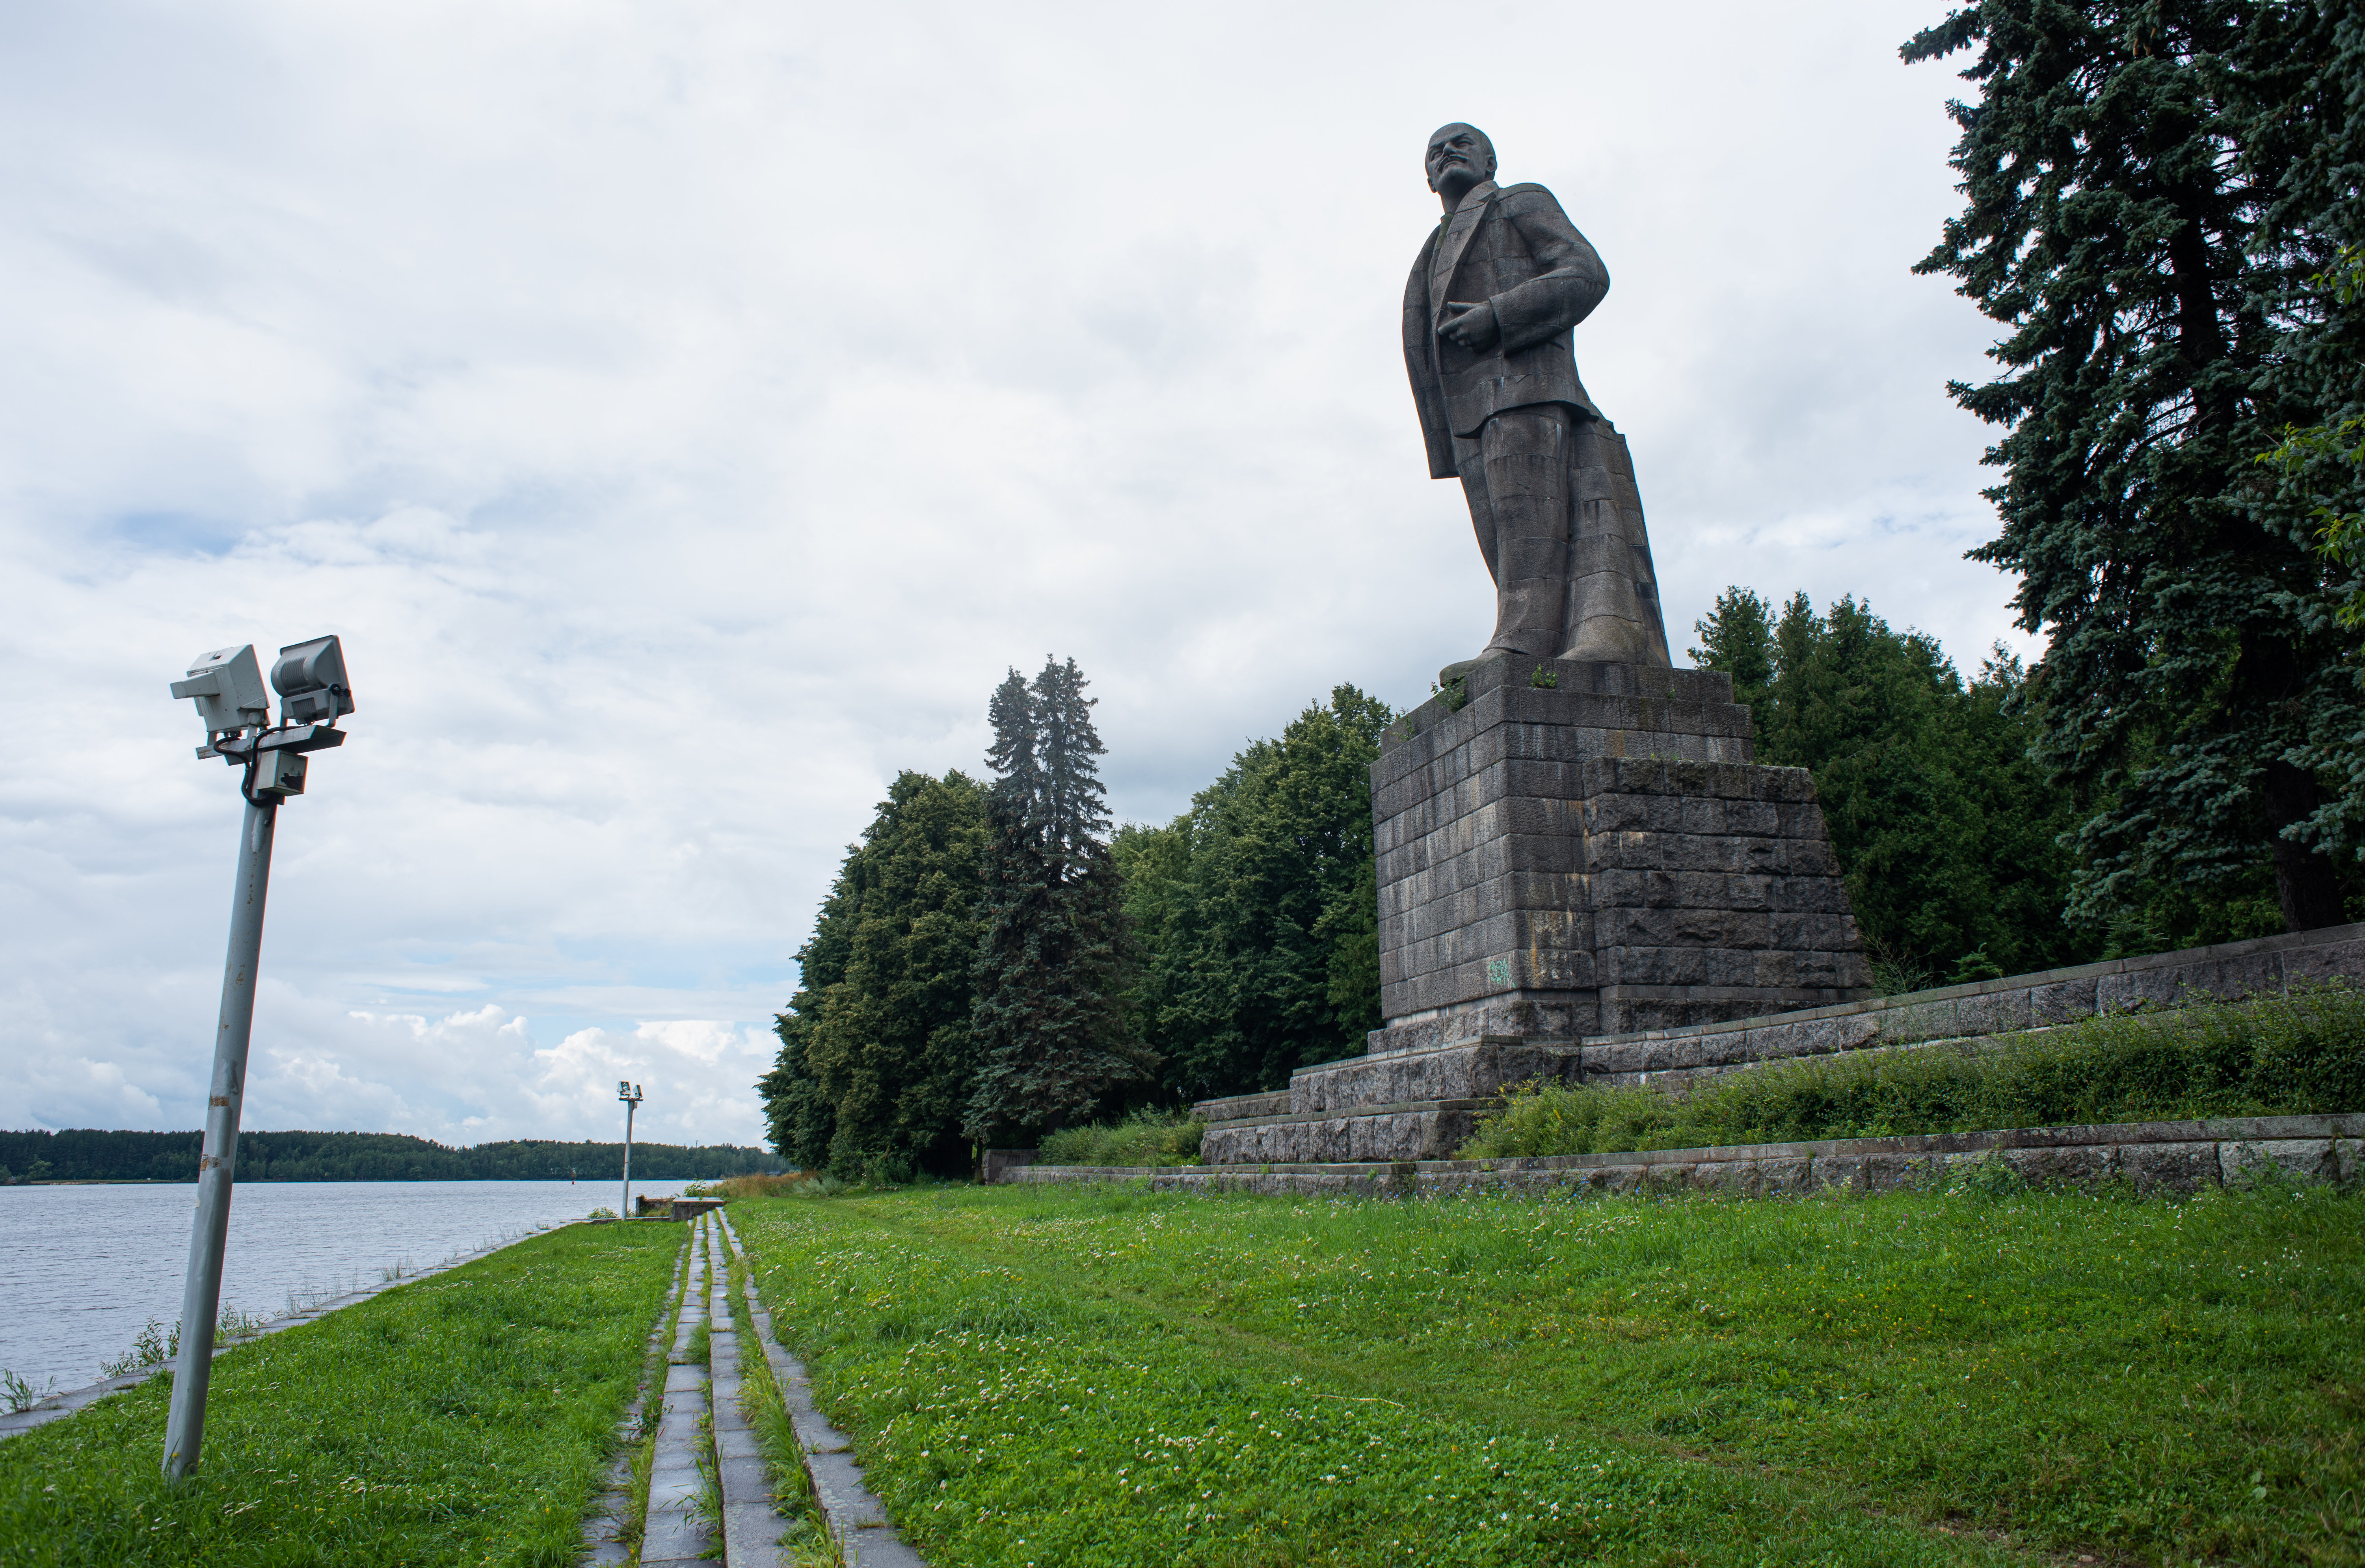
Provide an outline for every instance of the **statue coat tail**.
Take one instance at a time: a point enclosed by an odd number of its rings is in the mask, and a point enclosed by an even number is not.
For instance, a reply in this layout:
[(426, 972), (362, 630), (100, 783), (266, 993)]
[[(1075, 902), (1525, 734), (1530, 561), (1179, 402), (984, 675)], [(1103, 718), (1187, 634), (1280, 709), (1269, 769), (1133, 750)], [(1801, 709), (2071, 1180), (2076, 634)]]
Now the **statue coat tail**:
[(1611, 661), (1662, 667), (1672, 665), (1639, 492), (1627, 443), (1606, 419), (1580, 420), (1572, 454), (1574, 469), (1564, 659)]

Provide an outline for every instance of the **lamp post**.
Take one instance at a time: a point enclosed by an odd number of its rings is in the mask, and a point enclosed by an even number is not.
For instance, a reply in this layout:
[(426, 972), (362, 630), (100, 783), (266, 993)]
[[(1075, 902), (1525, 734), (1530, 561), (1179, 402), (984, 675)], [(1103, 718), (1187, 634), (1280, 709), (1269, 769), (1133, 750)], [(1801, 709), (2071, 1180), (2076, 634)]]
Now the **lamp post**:
[(630, 1166), (633, 1114), (644, 1096), (641, 1086), (620, 1080), (618, 1086), (620, 1099), (627, 1107), (627, 1122), (624, 1147), (622, 1189), (622, 1206), (620, 1211), (620, 1218), (632, 1218), (630, 1186)]
[(283, 698), (281, 723), (272, 727), (259, 666), (252, 644), (203, 654), (170, 689), (176, 699), (194, 699), (208, 741), (196, 754), (242, 769), (239, 790), (248, 805), (242, 823), (228, 949), (199, 1167), (198, 1188), (163, 1452), (163, 1473), (176, 1484), (195, 1468), (199, 1455), (216, 1327), (276, 810), (282, 801), (304, 793), (308, 753), (341, 745), (346, 737), (334, 722), (354, 711), (338, 638), (332, 635), (281, 648), (270, 682)]

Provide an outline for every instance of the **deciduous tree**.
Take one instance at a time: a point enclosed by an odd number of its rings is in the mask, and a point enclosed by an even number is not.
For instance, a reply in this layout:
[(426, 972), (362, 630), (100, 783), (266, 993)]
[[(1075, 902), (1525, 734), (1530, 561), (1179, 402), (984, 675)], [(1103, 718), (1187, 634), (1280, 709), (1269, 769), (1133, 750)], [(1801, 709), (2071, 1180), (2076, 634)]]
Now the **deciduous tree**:
[(1147, 1036), (1165, 1057), (1164, 1092), (1184, 1100), (1280, 1087), (1295, 1067), (1359, 1052), (1364, 1033), (1380, 1025), (1376, 903), (1369, 770), (1392, 714), (1384, 703), (1342, 684), (1326, 704), (1311, 704), (1275, 740), (1256, 742), (1170, 826), (1128, 826), (1116, 839), (1127, 904), (1149, 955), (1138, 996)]
[(985, 790), (957, 770), (936, 779), (913, 771), (900, 774), (859, 845), (850, 847), (811, 939), (798, 951), (801, 984), (776, 1027), (783, 1045), (772, 1071), (760, 1081), (776, 1149), (804, 1167), (888, 1176), (921, 1169), (957, 1173), (969, 1164), (959, 1120), (975, 1069), (970, 1029), (980, 924), (978, 907), (987, 833)]

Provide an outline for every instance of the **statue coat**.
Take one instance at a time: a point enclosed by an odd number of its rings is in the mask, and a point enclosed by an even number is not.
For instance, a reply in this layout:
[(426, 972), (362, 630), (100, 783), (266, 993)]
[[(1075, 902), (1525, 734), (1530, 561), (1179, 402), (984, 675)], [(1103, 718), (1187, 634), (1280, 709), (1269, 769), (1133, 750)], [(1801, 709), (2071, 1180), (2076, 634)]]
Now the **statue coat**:
[[(1608, 275), (1595, 249), (1571, 223), (1548, 189), (1530, 183), (1499, 188), (1491, 179), (1474, 186), (1423, 245), (1407, 283), (1402, 319), (1405, 353), (1434, 478), (1456, 477), (1452, 437), (1475, 437), (1487, 420), (1499, 411), (1542, 403), (1564, 403), (1589, 417), (1599, 418), (1576, 373), (1571, 330), (1592, 311), (1608, 289)], [(1447, 301), (1491, 303), (1501, 331), (1496, 346), (1477, 353), (1438, 335)]]

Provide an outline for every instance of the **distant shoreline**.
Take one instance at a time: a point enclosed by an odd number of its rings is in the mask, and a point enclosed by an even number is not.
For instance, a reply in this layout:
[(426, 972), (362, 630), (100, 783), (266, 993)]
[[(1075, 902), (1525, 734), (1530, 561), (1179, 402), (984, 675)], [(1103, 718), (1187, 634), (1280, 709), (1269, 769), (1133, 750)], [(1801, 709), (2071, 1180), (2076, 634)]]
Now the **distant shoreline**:
[[(234, 1175), (241, 1182), (555, 1181), (599, 1183), (621, 1181), (625, 1149), (621, 1142), (510, 1139), (458, 1148), (405, 1134), (304, 1131), (252, 1131), (238, 1135)], [(196, 1130), (164, 1132), (73, 1128), (59, 1130), (0, 1131), (0, 1184), (194, 1184), (204, 1137)], [(654, 1182), (712, 1180), (786, 1170), (786, 1163), (766, 1148), (728, 1145), (686, 1146), (634, 1140), (630, 1153), (633, 1178)]]
[[(616, 1185), (622, 1177), (516, 1176), (479, 1177), (476, 1176), (297, 1177), (249, 1177), (232, 1173), (240, 1183), (261, 1182), (286, 1185), (345, 1182), (396, 1183), (455, 1183), (472, 1182), (564, 1182), (586, 1187)], [(110, 1177), (15, 1179), (0, 1183), (0, 1190), (17, 1188), (97, 1185), (196, 1185), (197, 1178), (193, 1174), (185, 1178)], [(723, 1176), (644, 1176), (635, 1171), (634, 1184), (723, 1180)]]

